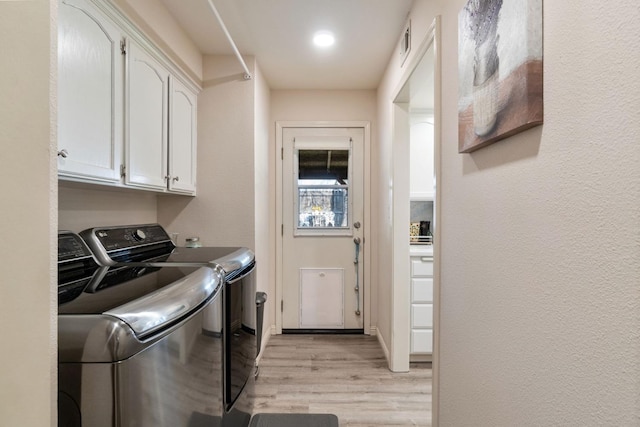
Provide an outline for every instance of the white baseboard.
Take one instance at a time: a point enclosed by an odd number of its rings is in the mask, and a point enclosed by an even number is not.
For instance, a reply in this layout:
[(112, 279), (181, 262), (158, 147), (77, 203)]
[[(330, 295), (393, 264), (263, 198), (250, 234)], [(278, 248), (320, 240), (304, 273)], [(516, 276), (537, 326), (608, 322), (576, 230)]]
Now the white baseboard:
[(379, 343), (384, 353), (387, 364), (389, 368), (390, 366), (390, 353), (388, 348), (381, 334), (379, 334), (377, 329), (376, 327), (372, 327), (372, 335), (377, 336), (378, 340)]

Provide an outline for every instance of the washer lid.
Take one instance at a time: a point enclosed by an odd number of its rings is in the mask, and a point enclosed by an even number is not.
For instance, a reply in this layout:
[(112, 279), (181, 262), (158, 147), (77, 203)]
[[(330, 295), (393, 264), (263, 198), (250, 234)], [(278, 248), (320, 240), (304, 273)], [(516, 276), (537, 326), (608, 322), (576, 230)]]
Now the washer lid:
[(134, 266), (124, 267), (104, 267), (98, 270), (90, 282), (71, 299), (65, 299), (59, 298), (59, 304), (58, 308), (59, 314), (88, 315), (98, 315), (114, 310), (133, 301), (143, 298), (175, 283), (184, 281), (186, 277), (202, 268), (200, 267), (182, 267), (170, 265), (163, 265), (163, 267)]
[(103, 314), (118, 318), (127, 323), (139, 339), (143, 339), (156, 332), (170, 326), (188, 315), (202, 306), (211, 299), (222, 282), (221, 274), (214, 269), (207, 267), (202, 267), (169, 285), (128, 303), (107, 311)]

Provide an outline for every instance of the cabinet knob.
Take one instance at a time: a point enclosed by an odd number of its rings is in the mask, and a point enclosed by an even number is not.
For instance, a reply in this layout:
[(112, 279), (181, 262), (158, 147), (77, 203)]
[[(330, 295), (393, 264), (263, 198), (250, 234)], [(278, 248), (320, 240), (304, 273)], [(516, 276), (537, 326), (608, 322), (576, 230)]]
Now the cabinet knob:
[(57, 152), (58, 157), (68, 158), (68, 151), (65, 149), (63, 149)]
[(179, 181), (179, 176), (175, 176), (177, 177), (173, 177), (172, 180), (175, 182)]

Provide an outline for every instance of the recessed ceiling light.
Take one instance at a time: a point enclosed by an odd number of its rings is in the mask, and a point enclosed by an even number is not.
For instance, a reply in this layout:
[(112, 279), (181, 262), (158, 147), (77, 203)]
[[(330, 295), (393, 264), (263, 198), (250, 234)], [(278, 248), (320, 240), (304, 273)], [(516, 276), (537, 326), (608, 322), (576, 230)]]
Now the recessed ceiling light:
[(323, 30), (315, 33), (313, 38), (313, 42), (316, 46), (321, 47), (327, 47), (331, 46), (335, 43), (335, 39), (334, 34), (329, 31)]

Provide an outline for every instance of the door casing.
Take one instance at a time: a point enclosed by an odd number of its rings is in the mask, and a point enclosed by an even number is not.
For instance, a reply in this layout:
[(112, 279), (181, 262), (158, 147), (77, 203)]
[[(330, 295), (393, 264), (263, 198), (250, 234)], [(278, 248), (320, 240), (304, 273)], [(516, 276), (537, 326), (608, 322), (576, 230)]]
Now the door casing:
[(276, 237), (275, 302), (276, 308), (275, 312), (276, 334), (282, 334), (282, 328), (283, 318), (281, 308), (283, 296), (283, 237), (281, 232), (283, 221), (283, 194), (282, 190), (283, 182), (283, 161), (282, 157), (283, 147), (283, 129), (288, 128), (362, 128), (364, 132), (364, 195), (363, 242), (362, 261), (364, 265), (364, 271), (360, 286), (363, 293), (363, 310), (365, 314), (363, 323), (364, 333), (368, 335), (372, 334), (371, 325), (371, 287), (370, 280), (371, 252), (366, 243), (370, 241), (371, 213), (371, 182), (370, 122), (366, 121), (277, 121), (276, 126), (276, 177)]

